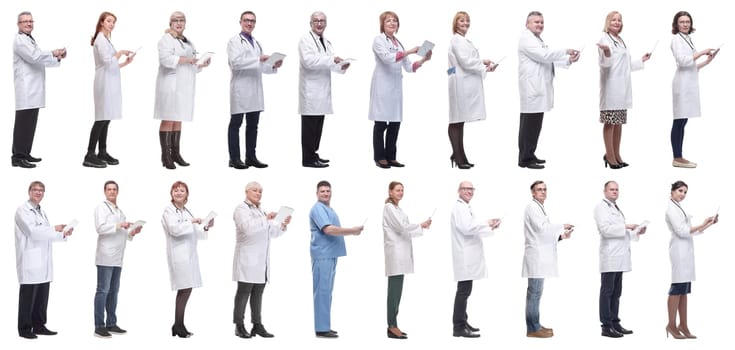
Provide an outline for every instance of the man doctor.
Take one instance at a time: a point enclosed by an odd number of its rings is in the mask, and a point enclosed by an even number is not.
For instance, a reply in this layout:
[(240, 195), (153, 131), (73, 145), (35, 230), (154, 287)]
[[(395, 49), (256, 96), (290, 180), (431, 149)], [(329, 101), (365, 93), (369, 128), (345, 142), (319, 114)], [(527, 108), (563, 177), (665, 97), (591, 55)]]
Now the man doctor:
[(454, 302), (453, 321), (453, 337), (459, 337), (476, 338), (480, 336), (479, 329), (469, 325), (467, 311), (467, 301), (472, 292), (473, 280), (487, 278), (487, 273), (482, 238), (493, 235), (494, 231), (500, 224), (500, 219), (493, 219), (482, 221), (476, 219), (469, 204), (474, 195), (475, 188), (471, 182), (464, 181), (459, 184), (458, 192), (459, 197), (455, 203), (451, 216), (452, 248), (454, 278), (457, 283), (457, 289)]
[(45, 108), (45, 67), (58, 67), (62, 59), (66, 58), (66, 49), (62, 48), (51, 51), (42, 51), (31, 34), (34, 28), (34, 22), (31, 12), (24, 11), (19, 14), (17, 19), (18, 31), (13, 44), (13, 63), (15, 90), (15, 122), (13, 132), (13, 137), (11, 163), (13, 167), (30, 168), (36, 167), (35, 162), (39, 162), (43, 159), (31, 156), (31, 152), (38, 118), (39, 108)]
[(331, 89), (331, 73), (335, 72), (343, 74), (349, 67), (351, 63), (343, 63), (343, 59), (335, 55), (330, 41), (325, 39), (323, 34), (327, 24), (326, 16), (323, 12), (317, 11), (312, 14), (310, 18), (311, 31), (301, 38), (298, 45), (300, 62), (299, 79), (299, 112), (301, 116), (301, 130), (302, 166), (316, 168), (328, 167), (329, 160), (321, 158), (317, 153), (320, 144), (325, 114), (332, 114)]
[(539, 309), (545, 277), (558, 277), (557, 260), (557, 243), (563, 239), (569, 239), (573, 230), (573, 224), (552, 224), (545, 211), (544, 205), (547, 195), (547, 188), (545, 183), (539, 180), (534, 182), (530, 187), (533, 200), (527, 205), (524, 215), (524, 225), (525, 247), (522, 271), (522, 277), (528, 278), (528, 285), (526, 299), (526, 315), (527, 337), (546, 338), (554, 336), (553, 329), (541, 326)]
[[(619, 301), (622, 291), (622, 283), (623, 273), (632, 269), (630, 244), (631, 240), (637, 240), (637, 234), (633, 231), (639, 226), (635, 224), (625, 224), (625, 217), (616, 202), (619, 195), (619, 187), (615, 181), (608, 181), (604, 186), (604, 199), (595, 207), (594, 215), (600, 238), (599, 256), (600, 260), (601, 283), (599, 299), (599, 315), (602, 329), (601, 335), (607, 337), (618, 338), (634, 332), (621, 327), (618, 315), (619, 307)], [(643, 234), (646, 230), (645, 226), (636, 233)]]
[(29, 200), (19, 206), (15, 215), (15, 242), (17, 274), (20, 286), (18, 309), (18, 328), (19, 336), (28, 339), (35, 339), (39, 335), (56, 335), (57, 333), (46, 328), (47, 316), (47, 309), (50, 285), (53, 276), (52, 241), (64, 241), (73, 233), (73, 228), (64, 231), (65, 225), (51, 226), (45, 212), (41, 209), (40, 205), (45, 193), (45, 185), (39, 181), (33, 181), (28, 188)]
[(543, 15), (539, 12), (533, 10), (527, 17), (526, 29), (522, 33), (518, 44), (519, 70), (520, 120), (518, 142), (519, 151), (518, 166), (533, 169), (543, 169), (546, 161), (537, 157), (535, 153), (543, 121), (544, 112), (551, 110), (553, 106), (554, 91), (553, 86), (554, 71), (555, 67), (566, 68), (579, 59), (579, 51), (572, 49), (550, 49), (540, 37), (544, 27)]
[[(264, 111), (264, 96), (262, 82), (262, 73), (270, 74), (275, 73), (282, 64), (282, 60), (278, 60), (271, 65), (265, 63), (271, 56), (263, 54), (263, 50), (260, 44), (252, 35), (256, 22), (256, 15), (251, 11), (246, 11), (241, 14), (240, 21), (242, 32), (230, 39), (227, 49), (229, 66), (231, 70), (230, 93), (230, 111), (231, 117), (228, 129), (229, 166), (238, 169), (245, 169), (251, 166), (258, 168), (264, 168), (268, 165), (259, 161), (256, 155), (257, 134), (260, 112)], [(239, 132), (244, 117), (246, 121), (245, 140), (246, 147), (245, 162), (240, 159), (240, 151)]]

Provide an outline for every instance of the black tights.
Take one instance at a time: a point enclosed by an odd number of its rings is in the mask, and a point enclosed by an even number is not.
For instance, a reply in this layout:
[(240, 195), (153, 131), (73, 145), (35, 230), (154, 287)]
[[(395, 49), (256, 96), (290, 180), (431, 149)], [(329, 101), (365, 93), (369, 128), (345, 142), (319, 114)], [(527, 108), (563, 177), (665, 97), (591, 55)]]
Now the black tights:
[(100, 153), (104, 153), (106, 150), (106, 144), (108, 129), (111, 120), (100, 120), (94, 122), (93, 126), (90, 133), (90, 137), (88, 147), (88, 153), (95, 153), (95, 148), (99, 142), (99, 147)]
[(184, 326), (184, 316), (187, 303), (192, 291), (192, 288), (188, 288), (184, 289), (177, 290), (176, 300), (175, 313), (175, 325), (180, 326)]

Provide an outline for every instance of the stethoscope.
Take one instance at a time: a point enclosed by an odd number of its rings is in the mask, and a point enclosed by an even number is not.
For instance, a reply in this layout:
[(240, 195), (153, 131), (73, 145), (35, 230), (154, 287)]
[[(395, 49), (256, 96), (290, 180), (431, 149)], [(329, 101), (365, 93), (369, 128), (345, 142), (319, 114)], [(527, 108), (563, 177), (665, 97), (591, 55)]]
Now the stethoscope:
[(688, 34), (683, 34), (680, 32), (679, 31), (679, 36), (688, 44), (693, 51), (696, 51), (695, 46), (694, 48), (693, 42)]
[(543, 206), (538, 200), (534, 199), (532, 200), (538, 205), (545, 217), (548, 215), (546, 214)]
[[(405, 51), (405, 49), (401, 42), (394, 36), (392, 39), (390, 38), (386, 35), (386, 40), (392, 44), (393, 45), (392, 49), (397, 50), (399, 49)], [(396, 43), (397, 43), (399, 47), (396, 47), (394, 42), (393, 41), (394, 39)]]
[[(249, 39), (248, 41), (240, 32), (241, 44), (243, 44), (246, 42), (250, 43)], [(254, 43), (258, 46), (258, 50), (261, 52), (263, 51), (258, 41), (251, 37)], [(251, 43), (251, 47), (253, 46)]]
[(686, 213), (677, 201), (676, 201), (672, 198), (671, 197), (671, 202), (675, 204), (680, 210), (684, 216), (684, 217), (688, 219), (688, 215)]
[(184, 211), (189, 214), (189, 215), (192, 219), (194, 217), (192, 213), (185, 207), (182, 209), (176, 208), (176, 211), (179, 215), (179, 220), (181, 221), (185, 221), (186, 218), (184, 216)]
[(608, 206), (611, 208), (615, 208), (617, 212), (619, 212), (622, 217), (625, 218), (624, 215), (617, 205), (606, 199), (603, 200), (608, 204)]
[(36, 216), (41, 218), (43, 219), (42, 222), (38, 222), (37, 225), (43, 225), (44, 223), (48, 223), (48, 220), (43, 211), (41, 211), (40, 206), (40, 205), (36, 208), (32, 208), (30, 209)]
[[(619, 44), (617, 40), (615, 40), (609, 32), (606, 32), (606, 33), (609, 37), (612, 42), (613, 42), (615, 47), (619, 47)], [(621, 37), (618, 37), (618, 38), (623, 45), (623, 47), (627, 49), (627, 45), (626, 45)]]
[[(108, 203), (106, 200), (104, 203), (108, 208), (110, 212), (112, 215), (116, 215), (115, 211), (113, 209)], [(122, 215), (122, 211), (118, 208), (120, 207), (116, 207), (116, 208)]]
[[(313, 32), (310, 31), (309, 33), (311, 36), (318, 50), (321, 48), (323, 48), (326, 54), (328, 51), (326, 47), (327, 45), (331, 46), (331, 42), (328, 40), (325, 41), (327, 42), (323, 44), (323, 46), (318, 43), (315, 37)], [(323, 40), (323, 37), (322, 38)]]

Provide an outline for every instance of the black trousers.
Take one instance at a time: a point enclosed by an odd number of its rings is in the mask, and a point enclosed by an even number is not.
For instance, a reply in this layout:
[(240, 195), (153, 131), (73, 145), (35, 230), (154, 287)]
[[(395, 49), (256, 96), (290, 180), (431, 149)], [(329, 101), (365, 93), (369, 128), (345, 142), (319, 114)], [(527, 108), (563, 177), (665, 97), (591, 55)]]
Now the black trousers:
[(537, 158), (535, 152), (542, 126), (544, 113), (520, 113), (520, 120), (518, 140), (518, 146), (519, 150), (518, 163), (520, 165), (534, 164)]
[(599, 301), (599, 311), (600, 321), (603, 327), (612, 327), (621, 323), (618, 315), (619, 309), (619, 302), (622, 291), (622, 284), (623, 272), (605, 272), (601, 274), (601, 283)]
[(318, 156), (317, 152), (319, 148), (322, 134), (324, 119), (324, 115), (301, 115), (301, 135), (302, 157), (302, 163), (311, 163), (318, 160)]
[(235, 296), (233, 316), (233, 323), (238, 324), (243, 324), (245, 309), (249, 299), (250, 300), (251, 314), (251, 323), (256, 324), (261, 324), (262, 295), (265, 287), (265, 283), (256, 283), (238, 282), (237, 292)]
[(32, 109), (16, 110), (13, 134), (12, 153), (12, 159), (29, 159), (34, 139), (39, 111), (38, 107)]
[(246, 155), (246, 159), (256, 158), (255, 151), (257, 140), (257, 135), (260, 111), (255, 111), (246, 113), (232, 114), (228, 128), (228, 146), (230, 159), (233, 160), (240, 159), (240, 152), (239, 131), (245, 117), (246, 123), (245, 137)]
[(397, 148), (397, 140), (401, 122), (387, 122), (375, 121), (373, 135), (374, 160), (376, 161), (383, 160), (392, 161), (396, 160)]
[(471, 294), (472, 290), (473, 282), (471, 279), (466, 281), (459, 281), (457, 284), (457, 289), (454, 302), (453, 320), (454, 330), (461, 330), (467, 326), (467, 322), (468, 316), (466, 311), (467, 309), (467, 303), (468, 299)]
[(50, 286), (50, 282), (36, 284), (20, 284), (18, 311), (18, 330), (19, 334), (32, 332), (32, 328), (39, 328), (45, 325), (47, 321), (47, 309)]

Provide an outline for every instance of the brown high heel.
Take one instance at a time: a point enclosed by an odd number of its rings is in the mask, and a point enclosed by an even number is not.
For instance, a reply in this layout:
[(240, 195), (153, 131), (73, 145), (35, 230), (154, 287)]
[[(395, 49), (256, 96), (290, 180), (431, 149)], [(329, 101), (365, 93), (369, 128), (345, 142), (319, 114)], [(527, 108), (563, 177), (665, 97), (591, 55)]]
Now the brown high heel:
[(673, 329), (669, 326), (667, 324), (666, 329), (666, 331), (667, 339), (670, 333), (672, 337), (676, 339), (686, 339), (686, 337), (680, 333), (678, 328)]
[(681, 328), (680, 325), (677, 329), (685, 338), (691, 339), (695, 339), (698, 337), (694, 335), (690, 333), (691, 332), (687, 329)]

